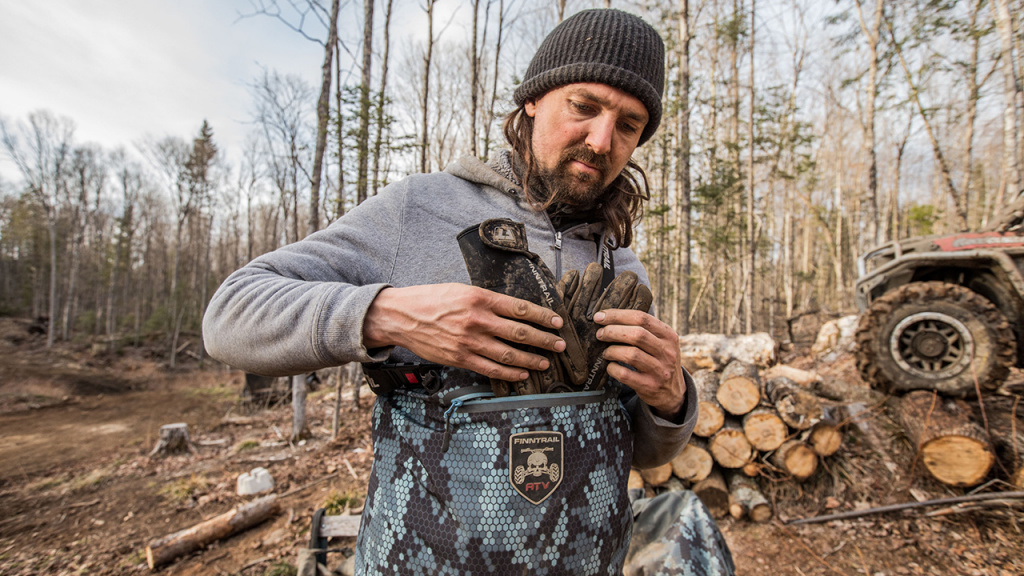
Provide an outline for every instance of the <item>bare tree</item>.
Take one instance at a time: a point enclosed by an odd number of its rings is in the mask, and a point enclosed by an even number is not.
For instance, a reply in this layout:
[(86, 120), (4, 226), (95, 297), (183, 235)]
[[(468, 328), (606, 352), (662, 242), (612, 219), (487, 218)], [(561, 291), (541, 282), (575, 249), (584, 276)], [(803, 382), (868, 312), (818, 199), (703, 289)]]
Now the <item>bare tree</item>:
[(427, 17), (427, 43), (423, 60), (423, 88), (421, 96), (421, 114), (420, 171), (424, 173), (429, 172), (430, 168), (428, 156), (429, 128), (428, 124), (431, 64), (435, 40), (433, 31), (434, 27), (434, 8), (437, 0), (425, 0), (425, 10)]
[(75, 125), (69, 118), (55, 116), (46, 110), (29, 113), (28, 125), (20, 124), (9, 127), (7, 122), (0, 118), (0, 135), (5, 149), (24, 179), (29, 191), (44, 211), (49, 239), (49, 263), (50, 273), (49, 282), (47, 348), (53, 347), (58, 304), (57, 297), (58, 267), (57, 258), (57, 227), (60, 214), (60, 196), (67, 183), (67, 174), (70, 161)]
[(1009, 0), (996, 0), (995, 5), (996, 22), (1001, 44), (1000, 58), (1003, 72), (1003, 96), (1004, 100), (1003, 115), (1003, 179), (1004, 185), (1000, 187), (999, 194), (1001, 200), (1008, 195), (1007, 204), (1023, 192), (1020, 159), (1024, 150), (1020, 149), (1024, 123), (1024, 89), (1017, 72), (1014, 51), (1013, 27), (1014, 21), (1009, 6)]
[(367, 198), (368, 184), (367, 179), (368, 167), (369, 145), (370, 97), (370, 90), (372, 66), (372, 48), (374, 5), (374, 0), (364, 0), (364, 24), (362, 66), (360, 89), (359, 118), (359, 129), (357, 137), (358, 174), (357, 179), (357, 204), (363, 202)]

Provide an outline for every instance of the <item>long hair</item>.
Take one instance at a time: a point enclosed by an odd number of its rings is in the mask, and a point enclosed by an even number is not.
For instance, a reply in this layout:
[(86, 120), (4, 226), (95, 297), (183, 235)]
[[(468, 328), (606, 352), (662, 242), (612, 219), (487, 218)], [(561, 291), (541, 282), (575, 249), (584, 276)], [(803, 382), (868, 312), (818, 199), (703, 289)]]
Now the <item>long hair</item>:
[[(643, 218), (643, 203), (650, 199), (650, 193), (647, 175), (641, 167), (631, 158), (624, 169), (609, 186), (597, 209), (601, 219), (609, 230), (614, 242), (614, 247), (628, 247), (633, 241), (633, 224)], [(525, 174), (521, 175), (525, 197), (536, 209), (545, 210), (559, 199), (553, 195), (540, 196), (528, 186), (537, 173), (536, 163), (532, 148), (533, 118), (526, 114), (524, 104), (506, 117), (503, 123), (503, 132), (513, 152), (525, 165)]]

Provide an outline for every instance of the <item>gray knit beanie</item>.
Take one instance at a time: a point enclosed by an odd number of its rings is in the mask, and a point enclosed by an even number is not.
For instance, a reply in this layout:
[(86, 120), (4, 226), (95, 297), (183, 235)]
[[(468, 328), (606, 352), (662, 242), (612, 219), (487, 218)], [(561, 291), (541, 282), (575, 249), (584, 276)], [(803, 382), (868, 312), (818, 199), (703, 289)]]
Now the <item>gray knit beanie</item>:
[(514, 93), (514, 101), (519, 107), (529, 99), (539, 97), (551, 89), (571, 83), (584, 82), (602, 83), (625, 91), (639, 99), (647, 109), (649, 120), (639, 140), (638, 146), (649, 140), (659, 126), (662, 113), (661, 99), (664, 81), (664, 44), (656, 30), (637, 16), (616, 9), (594, 9), (579, 12), (559, 24), (544, 40), (530, 63), (522, 83)]

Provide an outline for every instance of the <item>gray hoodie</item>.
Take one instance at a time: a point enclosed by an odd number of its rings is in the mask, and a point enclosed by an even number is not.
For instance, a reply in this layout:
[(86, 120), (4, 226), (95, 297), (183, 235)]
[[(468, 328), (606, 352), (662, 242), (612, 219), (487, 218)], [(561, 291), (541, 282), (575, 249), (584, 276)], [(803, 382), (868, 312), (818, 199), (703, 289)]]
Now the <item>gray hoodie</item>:
[[(454, 282), (471, 283), (455, 236), (462, 230), (490, 218), (505, 217), (525, 223), (530, 250), (538, 254), (557, 277), (569, 269), (582, 270), (599, 255), (595, 235), (604, 236), (604, 224), (582, 224), (558, 233), (545, 212), (531, 209), (510, 171), (506, 155), (492, 167), (473, 158), (464, 157), (440, 173), (414, 175), (390, 185), (320, 232), (257, 258), (228, 277), (213, 296), (203, 321), (204, 341), (211, 356), (239, 369), (266, 375), (291, 375), (352, 362), (416, 362), (421, 360), (404, 348), (367, 349), (363, 341), (363, 320), (372, 301), (383, 288)], [(686, 444), (696, 419), (695, 390), (687, 374), (687, 401), (677, 423), (658, 418), (634, 394), (624, 399), (634, 432), (634, 465), (645, 467), (667, 462)], [(612, 251), (616, 272), (632, 270), (648, 285), (646, 271), (633, 252), (622, 248)]]

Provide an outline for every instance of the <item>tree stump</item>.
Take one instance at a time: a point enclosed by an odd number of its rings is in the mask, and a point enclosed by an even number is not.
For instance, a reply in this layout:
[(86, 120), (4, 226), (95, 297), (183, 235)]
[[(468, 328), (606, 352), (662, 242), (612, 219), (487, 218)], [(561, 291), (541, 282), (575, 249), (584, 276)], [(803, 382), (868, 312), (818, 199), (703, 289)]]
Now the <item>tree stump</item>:
[(720, 470), (714, 469), (707, 478), (695, 484), (692, 489), (708, 509), (712, 516), (716, 518), (721, 518), (728, 514), (729, 508), (729, 493), (723, 476)]
[(729, 514), (737, 519), (748, 517), (754, 522), (761, 523), (768, 521), (772, 516), (773, 512), (770, 504), (759, 488), (755, 480), (735, 471), (726, 471), (724, 476), (728, 486), (729, 494)]
[(808, 445), (798, 440), (790, 440), (781, 445), (772, 456), (772, 463), (789, 474), (794, 478), (801, 481), (806, 480), (816, 471), (818, 464), (818, 457)]
[(975, 486), (984, 480), (995, 461), (995, 456), (983, 429), (969, 419), (970, 408), (964, 401), (945, 399), (930, 391), (921, 390), (908, 393), (902, 400), (899, 410), (901, 422), (928, 472), (937, 480), (950, 486), (963, 487)]
[(188, 427), (186, 423), (177, 423), (160, 426), (159, 437), (157, 444), (150, 453), (151, 457), (157, 455), (167, 455), (176, 453), (187, 452), (195, 453), (196, 450), (189, 437), (188, 431)]
[(813, 394), (799, 387), (795, 382), (785, 377), (778, 377), (765, 382), (765, 394), (776, 410), (783, 421), (789, 426), (796, 430), (808, 430), (823, 417), (823, 411), (820, 400)]
[(750, 461), (753, 453), (752, 447), (745, 435), (739, 422), (732, 418), (728, 418), (720, 431), (713, 436), (708, 442), (709, 450), (715, 462), (724, 468), (740, 468)]
[(721, 407), (731, 414), (740, 416), (753, 410), (759, 403), (761, 398), (760, 387), (760, 379), (756, 366), (739, 360), (735, 360), (727, 365), (722, 372), (716, 397)]
[(671, 468), (676, 477), (691, 482), (698, 482), (705, 479), (710, 474), (714, 464), (713, 458), (707, 448), (707, 441), (701, 438), (691, 438), (691, 440), (671, 462)]
[(785, 442), (789, 434), (789, 429), (774, 409), (766, 407), (760, 407), (746, 414), (742, 419), (744, 433), (752, 446), (756, 449), (762, 451), (773, 451)]
[(718, 374), (710, 370), (700, 370), (692, 375), (697, 389), (698, 407), (698, 418), (692, 434), (700, 437), (708, 438), (715, 434), (723, 425), (725, 414), (715, 397), (719, 387), (719, 379)]

